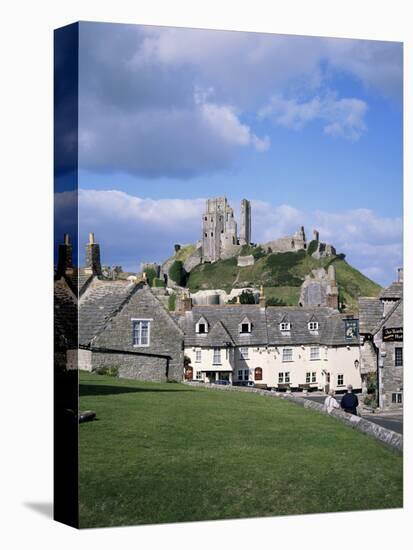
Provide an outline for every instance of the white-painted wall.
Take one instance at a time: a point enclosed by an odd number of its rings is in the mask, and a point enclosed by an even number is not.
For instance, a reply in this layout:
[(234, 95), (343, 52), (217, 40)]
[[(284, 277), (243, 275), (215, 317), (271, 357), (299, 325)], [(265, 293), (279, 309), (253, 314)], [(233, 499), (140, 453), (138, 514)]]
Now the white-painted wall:
[[(283, 361), (283, 347), (257, 347), (249, 346), (248, 351), (248, 359), (244, 360), (240, 357), (240, 348), (228, 350), (221, 348), (222, 365), (213, 365), (213, 350), (205, 348), (186, 348), (185, 353), (191, 360), (191, 365), (193, 369), (193, 379), (196, 379), (198, 371), (204, 372), (203, 378), (207, 383), (209, 379), (207, 372), (212, 371), (222, 372), (231, 370), (233, 382), (238, 381), (238, 369), (249, 369), (249, 380), (272, 387), (277, 387), (280, 373), (290, 372), (290, 387), (297, 387), (301, 384), (307, 384), (307, 373), (311, 372), (310, 387), (320, 389), (324, 389), (327, 382), (327, 373), (330, 373), (330, 389), (337, 390), (344, 390), (349, 383), (356, 389), (361, 389), (360, 365), (356, 368), (354, 364), (357, 359), (360, 363), (360, 352), (358, 346), (327, 347), (319, 346), (320, 359), (311, 361), (311, 346), (285, 346), (293, 349), (292, 361)], [(256, 381), (254, 375), (256, 366), (262, 368), (262, 380)], [(201, 362), (196, 362), (196, 349), (201, 350)], [(339, 375), (343, 375), (343, 383), (338, 385)], [(312, 373), (316, 373), (316, 382), (312, 382)]]

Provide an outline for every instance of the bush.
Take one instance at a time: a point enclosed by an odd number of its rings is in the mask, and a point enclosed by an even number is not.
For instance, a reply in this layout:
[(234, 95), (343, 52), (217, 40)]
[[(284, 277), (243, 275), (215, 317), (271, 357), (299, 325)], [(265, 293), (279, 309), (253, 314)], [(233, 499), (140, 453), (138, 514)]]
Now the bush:
[(155, 287), (165, 287), (165, 281), (162, 279), (154, 277), (152, 286)]
[(97, 368), (94, 372), (99, 375), (104, 375), (109, 376), (118, 377), (118, 367), (114, 366), (104, 366), (106, 367), (101, 367)]
[(169, 270), (169, 277), (177, 284), (181, 286), (184, 286), (186, 281), (186, 273), (183, 267), (183, 265), (182, 261), (176, 260), (174, 262)]
[[(255, 304), (255, 300), (254, 295), (251, 290), (244, 290), (239, 296), (241, 305), (242, 304)], [(228, 300), (227, 303), (229, 304), (233, 304), (237, 303), (237, 298), (235, 295), (234, 297)]]
[(174, 293), (170, 295), (168, 301), (168, 310), (171, 311), (175, 311), (176, 307), (176, 294)]
[(147, 281), (149, 286), (151, 287), (153, 286), (153, 282), (156, 277), (156, 273), (155, 269), (151, 268), (147, 268), (145, 271)]
[(266, 302), (268, 306), (286, 306), (287, 304), (286, 302), (281, 299), (275, 297), (271, 297), (267, 299)]
[(317, 240), (312, 240), (309, 245), (307, 251), (308, 255), (310, 255), (310, 256), (317, 250), (319, 243)]

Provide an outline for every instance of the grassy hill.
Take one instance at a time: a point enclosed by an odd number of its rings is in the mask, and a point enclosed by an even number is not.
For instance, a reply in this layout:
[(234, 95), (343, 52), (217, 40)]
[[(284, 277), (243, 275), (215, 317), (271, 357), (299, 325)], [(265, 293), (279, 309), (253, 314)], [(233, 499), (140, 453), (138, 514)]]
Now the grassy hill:
[(239, 288), (249, 286), (255, 287), (264, 286), (267, 298), (276, 298), (287, 305), (297, 305), (300, 293), (300, 287), (306, 275), (310, 274), (312, 269), (323, 267), (326, 268), (333, 263), (336, 269), (336, 275), (340, 296), (340, 300), (345, 302), (347, 311), (355, 310), (357, 306), (357, 300), (359, 296), (376, 296), (382, 288), (350, 265), (340, 256), (317, 259), (313, 258), (304, 251), (265, 254), (258, 250), (255, 255), (256, 259), (254, 266), (238, 267), (236, 257), (210, 264), (202, 264), (196, 267), (191, 271), (187, 283), (188, 288), (192, 291), (220, 288), (229, 291), (233, 288)]

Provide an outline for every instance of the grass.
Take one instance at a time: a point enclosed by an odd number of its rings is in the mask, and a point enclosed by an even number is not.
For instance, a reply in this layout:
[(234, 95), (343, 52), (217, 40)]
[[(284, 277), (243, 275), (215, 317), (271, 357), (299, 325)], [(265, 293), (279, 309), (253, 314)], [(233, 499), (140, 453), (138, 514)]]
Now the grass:
[[(359, 296), (377, 296), (382, 288), (366, 277), (340, 257), (329, 257), (318, 259), (313, 258), (304, 251), (266, 254), (258, 257), (253, 266), (238, 267), (236, 258), (218, 261), (212, 264), (200, 264), (192, 270), (188, 279), (187, 285), (191, 291), (220, 288), (228, 292), (233, 288), (238, 288), (252, 286), (258, 288), (263, 284), (266, 295), (281, 299), (288, 305), (298, 305), (301, 285), (305, 278), (314, 269), (322, 267), (327, 268), (332, 262), (336, 268), (336, 277), (341, 299), (343, 297), (348, 312), (357, 310), (357, 301)], [(244, 246), (243, 250), (250, 253), (253, 248)]]
[(307, 410), (282, 400), (265, 398), (253, 394), (215, 391), (178, 384), (144, 383), (82, 373), (80, 377), (80, 405), (82, 410), (94, 409), (98, 420), (80, 425), (80, 527), (92, 527), (282, 515), (402, 507), (402, 457), (376, 441), (315, 411)]

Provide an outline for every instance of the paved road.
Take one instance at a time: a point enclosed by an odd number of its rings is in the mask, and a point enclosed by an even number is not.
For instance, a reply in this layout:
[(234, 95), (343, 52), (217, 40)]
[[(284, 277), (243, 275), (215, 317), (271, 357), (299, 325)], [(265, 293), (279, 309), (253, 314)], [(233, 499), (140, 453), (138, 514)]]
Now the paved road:
[[(383, 413), (367, 414), (365, 413), (361, 416), (367, 420), (368, 420), (386, 428), (394, 431), (398, 433), (403, 434), (403, 417), (402, 413), (391, 413)], [(307, 399), (317, 402), (321, 404), (324, 403), (325, 395), (309, 395), (303, 396)], [(340, 404), (342, 395), (336, 395), (335, 397)]]

